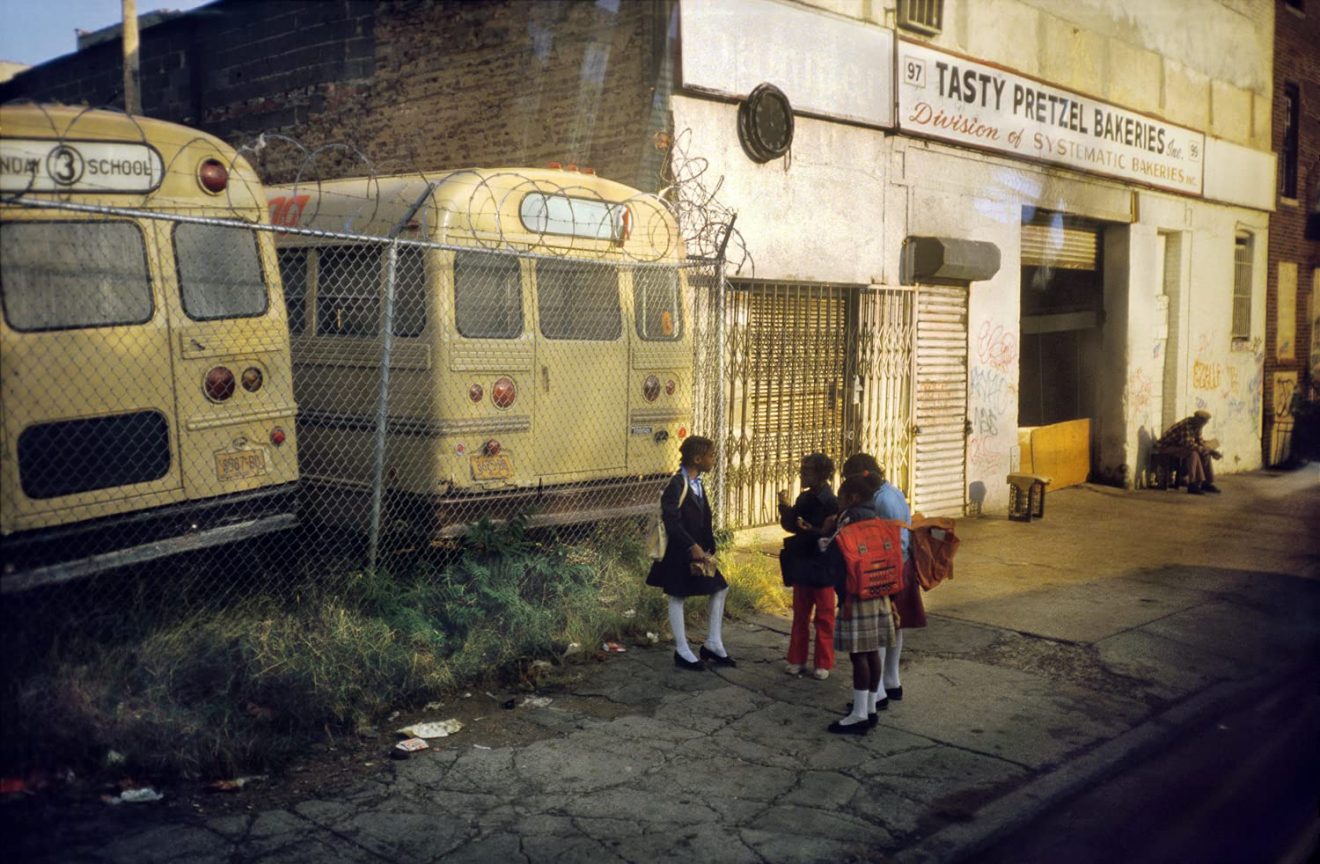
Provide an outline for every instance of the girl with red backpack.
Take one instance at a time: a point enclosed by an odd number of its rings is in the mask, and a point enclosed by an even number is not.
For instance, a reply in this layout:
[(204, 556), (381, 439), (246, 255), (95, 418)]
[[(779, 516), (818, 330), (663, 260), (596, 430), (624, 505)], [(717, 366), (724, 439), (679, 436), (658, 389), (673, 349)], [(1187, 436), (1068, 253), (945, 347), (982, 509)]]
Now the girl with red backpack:
[[(923, 628), (928, 625), (920, 587), (913, 568), (910, 532), (903, 528), (901, 532), (904, 567), (904, 588), (891, 598), (896, 630), (896, 639), (892, 646), (880, 650), (882, 666), (882, 688), (875, 689), (876, 710), (886, 710), (890, 699), (901, 702), (903, 694), (899, 670), (904, 630)], [(911, 523), (911, 511), (902, 491), (886, 481), (884, 472), (874, 457), (860, 452), (848, 458), (840, 471), (846, 480), (851, 477), (860, 477), (873, 488), (872, 504), (877, 517)]]
[[(895, 632), (889, 597), (881, 596), (870, 599), (849, 596), (847, 590), (848, 566), (836, 534), (826, 549), (826, 567), (834, 579), (834, 588), (840, 599), (840, 609), (835, 628), (835, 649), (849, 652), (853, 678), (853, 702), (848, 715), (830, 724), (828, 731), (835, 734), (865, 735), (876, 722), (876, 697), (881, 687), (881, 650), (895, 643)], [(838, 518), (837, 526), (840, 531), (855, 522), (878, 518), (872, 504), (873, 486), (861, 477), (846, 478), (838, 491), (843, 511)]]

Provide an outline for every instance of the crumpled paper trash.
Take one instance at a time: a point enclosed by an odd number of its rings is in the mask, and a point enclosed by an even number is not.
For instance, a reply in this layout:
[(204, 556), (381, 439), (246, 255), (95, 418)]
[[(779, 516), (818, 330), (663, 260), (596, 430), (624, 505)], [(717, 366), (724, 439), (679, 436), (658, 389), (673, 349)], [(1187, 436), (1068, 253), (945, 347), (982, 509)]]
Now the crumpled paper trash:
[(430, 721), (413, 724), (397, 730), (398, 734), (411, 738), (433, 739), (447, 737), (458, 732), (462, 729), (462, 723), (455, 718), (443, 721)]
[(151, 788), (144, 787), (142, 788), (125, 790), (120, 795), (104, 799), (108, 803), (112, 804), (133, 803), (148, 803), (162, 800), (164, 795)]

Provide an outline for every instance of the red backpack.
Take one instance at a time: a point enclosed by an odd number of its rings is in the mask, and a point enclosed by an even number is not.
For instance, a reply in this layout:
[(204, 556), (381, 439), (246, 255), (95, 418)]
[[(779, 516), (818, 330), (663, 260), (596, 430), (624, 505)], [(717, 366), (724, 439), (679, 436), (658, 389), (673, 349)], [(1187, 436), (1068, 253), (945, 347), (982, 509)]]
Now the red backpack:
[(903, 564), (900, 529), (902, 522), (875, 518), (856, 521), (841, 528), (834, 538), (843, 558), (846, 570), (845, 597), (869, 600), (896, 594), (904, 589)]
[(946, 579), (953, 579), (953, 561), (960, 541), (954, 532), (955, 524), (953, 519), (942, 517), (925, 518), (919, 512), (912, 517), (910, 529), (910, 548), (915, 576), (922, 589), (928, 591)]

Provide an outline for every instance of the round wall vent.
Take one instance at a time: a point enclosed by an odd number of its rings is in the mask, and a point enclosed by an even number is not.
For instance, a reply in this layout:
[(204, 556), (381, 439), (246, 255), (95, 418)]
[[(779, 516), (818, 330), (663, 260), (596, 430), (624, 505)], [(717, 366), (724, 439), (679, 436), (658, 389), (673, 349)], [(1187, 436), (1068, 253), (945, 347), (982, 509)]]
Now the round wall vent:
[(781, 157), (787, 153), (791, 145), (794, 131), (794, 119), (790, 103), (784, 93), (772, 84), (762, 83), (753, 89), (745, 101), (740, 104), (738, 114), (738, 127), (739, 139), (747, 155), (755, 162), (762, 163)]

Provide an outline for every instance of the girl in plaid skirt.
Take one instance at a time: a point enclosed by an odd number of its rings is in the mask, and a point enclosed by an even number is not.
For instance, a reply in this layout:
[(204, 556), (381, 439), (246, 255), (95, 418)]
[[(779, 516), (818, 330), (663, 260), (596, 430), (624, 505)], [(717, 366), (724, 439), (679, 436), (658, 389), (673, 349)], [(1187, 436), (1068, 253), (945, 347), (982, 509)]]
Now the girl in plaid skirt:
[[(842, 554), (832, 541), (827, 549), (827, 566), (835, 578), (835, 588), (840, 601), (840, 609), (835, 628), (835, 649), (849, 653), (853, 676), (853, 705), (849, 714), (827, 727), (830, 733), (864, 735), (877, 722), (876, 694), (880, 687), (882, 666), (879, 649), (895, 645), (895, 630), (889, 597), (867, 600), (845, 597), (846, 571)], [(838, 520), (839, 529), (854, 521), (878, 518), (870, 500), (875, 488), (863, 478), (848, 478), (840, 487), (839, 498), (843, 511)]]

